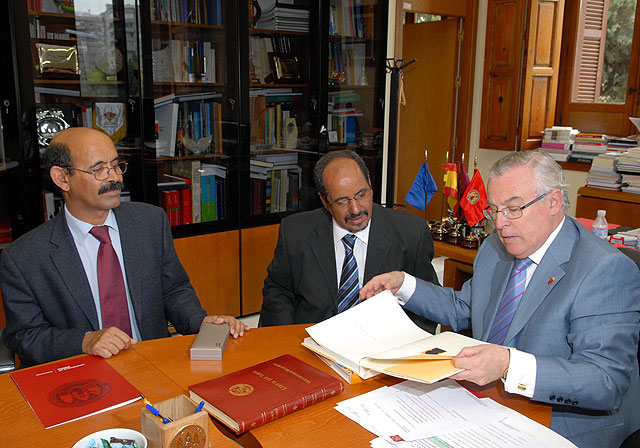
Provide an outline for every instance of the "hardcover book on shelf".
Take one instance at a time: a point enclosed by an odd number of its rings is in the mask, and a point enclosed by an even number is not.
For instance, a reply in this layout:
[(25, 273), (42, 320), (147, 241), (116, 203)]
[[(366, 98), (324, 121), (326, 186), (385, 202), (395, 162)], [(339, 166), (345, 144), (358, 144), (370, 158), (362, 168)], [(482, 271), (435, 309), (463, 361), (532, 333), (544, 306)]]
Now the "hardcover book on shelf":
[(84, 418), (129, 404), (141, 398), (140, 392), (103, 359), (95, 356), (84, 355), (79, 357), (64, 360), (12, 372), (10, 376), (23, 395), (38, 418), (46, 429)]
[(389, 291), (385, 291), (346, 311), (306, 329), (310, 336), (303, 341), (302, 345), (319, 354), (356, 372), (364, 379), (383, 373), (400, 378), (426, 383), (432, 383), (456, 374), (462, 370), (455, 367), (450, 360), (465, 347), (480, 345), (486, 343), (452, 332), (444, 332), (434, 336), (416, 326), (401, 308), (396, 299)]
[(204, 401), (206, 410), (236, 433), (240, 434), (294, 412), (341, 393), (344, 389), (344, 382), (288, 354), (287, 354), (209, 381), (189, 386), (191, 398), (197, 402)]

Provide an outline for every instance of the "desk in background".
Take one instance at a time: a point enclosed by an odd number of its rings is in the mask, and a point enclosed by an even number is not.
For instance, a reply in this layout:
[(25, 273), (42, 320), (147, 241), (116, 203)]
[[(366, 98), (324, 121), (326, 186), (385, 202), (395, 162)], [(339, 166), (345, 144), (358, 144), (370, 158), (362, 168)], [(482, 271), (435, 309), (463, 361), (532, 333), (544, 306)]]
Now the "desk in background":
[[(132, 348), (107, 361), (153, 402), (158, 402), (183, 393), (188, 395), (188, 386), (244, 368), (286, 353), (290, 354), (330, 374), (332, 370), (313, 354), (299, 344), (306, 335), (305, 325), (253, 328), (240, 339), (230, 340), (222, 361), (190, 361), (188, 351), (196, 335), (139, 342)], [(375, 436), (333, 409), (336, 403), (385, 385), (393, 385), (401, 380), (381, 375), (376, 378), (352, 385), (346, 384), (343, 393), (250, 431), (238, 441), (249, 446), (272, 448), (290, 446), (320, 447), (367, 446)], [(0, 446), (71, 446), (82, 437), (100, 429), (123, 427), (140, 430), (140, 418), (141, 400), (118, 409), (45, 430), (7, 373), (0, 376), (0, 426), (5, 430), (0, 433)], [(522, 397), (505, 393), (499, 381), (482, 388), (473, 386), (476, 390), (548, 427), (551, 416), (551, 407)], [(238, 447), (224, 436), (214, 425), (210, 423), (209, 432), (212, 447), (220, 448)]]
[(640, 227), (640, 194), (635, 194), (587, 187), (583, 187), (578, 190), (578, 194), (576, 206), (576, 217), (595, 219), (598, 210), (602, 209), (607, 211), (606, 217), (607, 221), (634, 228)]
[(460, 290), (464, 282), (473, 276), (473, 263), (478, 249), (470, 249), (462, 247), (458, 245), (453, 245), (443, 241), (439, 241), (433, 240), (435, 257), (443, 256), (448, 257), (444, 262), (443, 286), (454, 288), (456, 290)]

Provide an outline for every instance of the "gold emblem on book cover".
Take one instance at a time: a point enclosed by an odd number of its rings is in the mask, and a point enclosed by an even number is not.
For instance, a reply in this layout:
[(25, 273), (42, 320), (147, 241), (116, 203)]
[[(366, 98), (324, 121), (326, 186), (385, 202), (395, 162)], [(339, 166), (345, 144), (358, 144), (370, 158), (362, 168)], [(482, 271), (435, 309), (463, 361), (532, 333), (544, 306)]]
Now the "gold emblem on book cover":
[(207, 440), (205, 432), (199, 425), (187, 425), (178, 432), (173, 438), (169, 448), (204, 448)]
[(232, 386), (228, 389), (230, 394), (234, 395), (235, 396), (247, 396), (254, 392), (254, 388), (250, 384), (240, 383), (241, 384), (236, 384)]

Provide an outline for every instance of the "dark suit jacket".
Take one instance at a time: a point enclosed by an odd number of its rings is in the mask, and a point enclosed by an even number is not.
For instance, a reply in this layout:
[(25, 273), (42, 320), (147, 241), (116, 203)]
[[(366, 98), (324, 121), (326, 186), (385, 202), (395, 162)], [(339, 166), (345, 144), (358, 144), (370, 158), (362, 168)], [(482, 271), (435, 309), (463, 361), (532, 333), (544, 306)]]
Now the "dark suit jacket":
[[(17, 353), (23, 365), (32, 365), (82, 353), (82, 341), (85, 333), (99, 329), (97, 313), (87, 278), (64, 214), (60, 213), (52, 220), (47, 222), (15, 241), (4, 250), (0, 259), (0, 285), (7, 321), (5, 344)], [(168, 336), (167, 320), (171, 321), (179, 333), (195, 333), (206, 315), (175, 252), (169, 224), (165, 212), (160, 208), (146, 204), (126, 202), (114, 210), (119, 229), (128, 286), (137, 324), (143, 340)]]
[[(260, 316), (260, 325), (265, 326), (319, 322), (337, 314), (338, 297), (338, 286), (333, 239), (332, 217), (323, 207), (312, 211), (300, 213), (284, 218), (280, 225), (278, 241), (273, 260), (269, 266), (263, 289), (263, 304)], [(437, 278), (431, 263), (434, 254), (432, 238), (425, 221), (409, 213), (390, 209), (374, 204), (372, 212), (364, 278), (365, 283), (376, 275), (395, 270), (403, 270), (421, 279), (438, 284)], [(433, 333), (436, 324), (423, 320), (415, 323)]]

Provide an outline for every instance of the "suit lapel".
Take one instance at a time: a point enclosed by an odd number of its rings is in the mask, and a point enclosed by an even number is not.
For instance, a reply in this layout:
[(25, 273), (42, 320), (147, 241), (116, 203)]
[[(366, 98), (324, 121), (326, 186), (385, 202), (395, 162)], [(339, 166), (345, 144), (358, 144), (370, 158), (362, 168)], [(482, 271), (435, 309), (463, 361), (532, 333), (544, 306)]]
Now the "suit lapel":
[(79, 308), (86, 316), (94, 330), (99, 330), (98, 319), (94, 301), (82, 262), (78, 253), (72, 236), (67, 226), (66, 220), (64, 212), (60, 212), (54, 219), (55, 221), (50, 241), (52, 247), (50, 253), (50, 257), (63, 282)]
[[(367, 245), (367, 251), (364, 276), (364, 285), (376, 274), (383, 272), (382, 267), (383, 263), (386, 258), (388, 253), (391, 248), (391, 244), (386, 237), (389, 230), (389, 222), (381, 214), (383, 213), (380, 206), (374, 203), (373, 208), (372, 218), (370, 222), (371, 228), (369, 232), (369, 239)], [(372, 219), (375, 214), (377, 219)]]
[(322, 274), (327, 284), (328, 291), (336, 307), (337, 307), (337, 296), (338, 294), (336, 266), (333, 239), (332, 223), (330, 215), (324, 212), (322, 221), (316, 227), (314, 231), (315, 237), (311, 241), (310, 245), (318, 266), (319, 270)]
[(142, 304), (141, 300), (143, 284), (143, 275), (140, 266), (143, 261), (138, 257), (135, 249), (140, 242), (142, 236), (137, 234), (137, 225), (129, 212), (123, 211), (121, 206), (113, 210), (117, 221), (126, 276), (127, 285), (135, 316), (142, 316)]
[(530, 320), (532, 315), (566, 273), (562, 265), (569, 261), (576, 241), (578, 237), (578, 233), (573, 222), (567, 217), (560, 232), (546, 252), (531, 278), (505, 337), (504, 345), (508, 345), (518, 334)]

